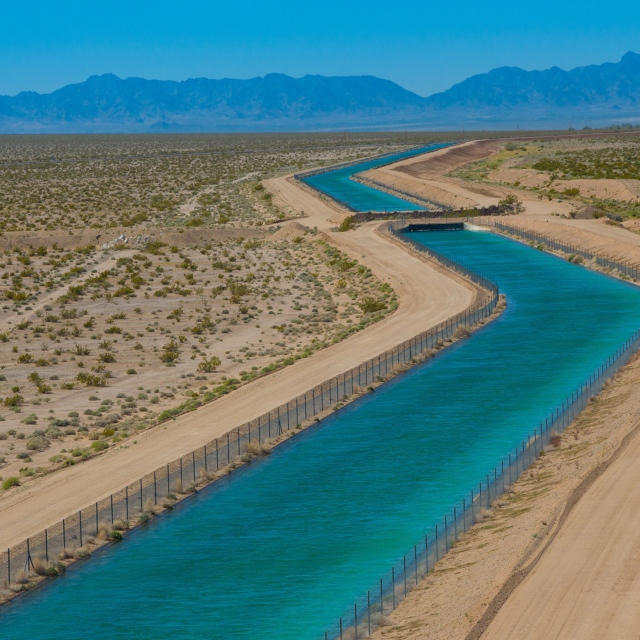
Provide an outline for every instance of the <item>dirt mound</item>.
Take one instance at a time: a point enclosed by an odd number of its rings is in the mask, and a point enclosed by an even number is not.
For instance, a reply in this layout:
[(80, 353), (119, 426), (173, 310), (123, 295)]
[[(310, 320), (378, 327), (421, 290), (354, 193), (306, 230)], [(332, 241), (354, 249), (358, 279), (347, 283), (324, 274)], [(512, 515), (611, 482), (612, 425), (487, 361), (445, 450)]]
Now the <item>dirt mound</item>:
[(294, 221), (287, 224), (270, 236), (270, 240), (292, 240), (303, 235), (309, 230), (299, 223)]
[(122, 240), (128, 239), (127, 245), (134, 249), (148, 239), (158, 240), (168, 245), (181, 246), (199, 244), (203, 242), (232, 240), (240, 238), (253, 238), (265, 236), (265, 231), (257, 229), (240, 228), (234, 229), (186, 229), (182, 230), (166, 228), (138, 227), (131, 228), (120, 228), (77, 230), (72, 232), (59, 230), (46, 232), (6, 232), (0, 238), (0, 250), (10, 250), (15, 247), (25, 250), (41, 247), (52, 248), (54, 244), (63, 249), (74, 249), (92, 244), (101, 249), (104, 244), (122, 238)]
[(484, 159), (493, 154), (504, 141), (492, 140), (483, 140), (479, 141), (450, 147), (428, 154), (421, 161), (398, 165), (393, 170), (421, 178), (441, 176), (453, 170), (472, 162)]

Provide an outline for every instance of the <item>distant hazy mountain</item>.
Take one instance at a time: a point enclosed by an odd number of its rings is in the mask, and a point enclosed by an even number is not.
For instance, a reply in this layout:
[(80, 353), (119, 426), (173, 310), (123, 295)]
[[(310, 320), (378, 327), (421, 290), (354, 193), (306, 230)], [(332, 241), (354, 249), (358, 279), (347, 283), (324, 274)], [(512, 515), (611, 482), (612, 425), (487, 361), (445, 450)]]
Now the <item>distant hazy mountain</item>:
[(297, 80), (278, 73), (247, 80), (192, 79), (181, 82), (149, 80), (136, 78), (121, 79), (111, 74), (91, 77), (85, 82), (64, 87), (49, 94), (23, 92), (14, 97), (0, 96), (0, 132), (126, 132), (304, 130), (432, 125), (461, 120), (482, 122), (551, 120), (560, 118), (603, 119), (620, 117), (638, 120), (640, 113), (640, 55), (629, 51), (620, 62), (576, 68), (567, 72), (555, 67), (549, 70), (528, 72), (518, 68), (504, 67), (468, 79), (444, 92), (423, 98), (391, 82), (370, 76), (338, 77), (306, 76)]
[(584, 117), (590, 115), (596, 118), (619, 115), (640, 116), (640, 55), (629, 51), (618, 63), (609, 63), (576, 68), (568, 72), (556, 67), (543, 71), (525, 71), (516, 67), (503, 67), (470, 78), (441, 93), (435, 94), (427, 99), (427, 109), (439, 112), (455, 112), (476, 117), (502, 117), (506, 115), (520, 115), (533, 119), (542, 117), (569, 116), (573, 114)]
[(192, 79), (181, 82), (148, 80), (137, 78), (120, 79), (112, 74), (91, 77), (85, 82), (67, 86), (50, 94), (42, 95), (32, 92), (23, 92), (14, 97), (0, 97), (0, 126), (5, 132), (11, 129), (24, 130), (108, 131), (233, 130), (263, 130), (271, 128), (323, 128), (350, 123), (362, 122), (364, 126), (398, 120), (407, 115), (414, 115), (424, 109), (425, 99), (391, 82), (370, 76), (342, 77), (306, 76), (298, 80), (278, 73), (247, 80), (231, 80)]

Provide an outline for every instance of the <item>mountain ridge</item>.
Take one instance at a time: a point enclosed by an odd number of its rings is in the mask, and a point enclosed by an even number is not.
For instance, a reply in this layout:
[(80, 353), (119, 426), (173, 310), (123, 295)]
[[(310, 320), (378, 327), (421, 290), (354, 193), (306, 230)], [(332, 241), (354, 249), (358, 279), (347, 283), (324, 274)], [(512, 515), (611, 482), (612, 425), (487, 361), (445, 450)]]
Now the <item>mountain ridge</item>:
[(179, 81), (148, 80), (135, 77), (122, 79), (113, 74), (93, 75), (83, 82), (67, 85), (48, 94), (26, 91), (13, 96), (0, 96), (0, 133), (69, 132), (226, 131), (293, 130), (351, 127), (371, 128), (423, 124), (428, 126), (451, 119), (491, 123), (497, 120), (512, 121), (526, 119), (541, 121), (570, 117), (588, 120), (619, 117), (638, 118), (640, 101), (640, 55), (630, 51), (619, 62), (579, 67), (566, 71), (556, 67), (541, 71), (526, 71), (516, 67), (500, 67), (483, 74), (474, 75), (442, 92), (422, 97), (390, 81), (371, 76), (333, 76), (307, 75), (297, 79), (277, 72), (246, 80), (195, 78)]

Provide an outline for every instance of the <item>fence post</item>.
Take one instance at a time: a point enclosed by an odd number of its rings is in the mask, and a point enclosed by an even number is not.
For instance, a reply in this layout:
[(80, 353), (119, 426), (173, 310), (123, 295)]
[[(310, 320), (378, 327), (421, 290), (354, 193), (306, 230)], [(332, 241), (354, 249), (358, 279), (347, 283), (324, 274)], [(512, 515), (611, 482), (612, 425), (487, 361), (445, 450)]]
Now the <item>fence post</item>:
[(49, 562), (48, 551), (48, 532), (46, 528), (45, 529), (45, 558), (47, 563)]
[(395, 611), (395, 575), (394, 568), (392, 565), (392, 610)]
[(196, 476), (195, 457), (195, 451), (192, 451), (192, 455), (193, 475), (193, 480), (195, 486), (196, 480)]
[(426, 574), (428, 574), (429, 573), (428, 556), (429, 555), (428, 550), (428, 538), (426, 534), (425, 536), (425, 562)]
[(65, 519), (62, 520), (63, 530), (63, 549), (66, 549), (66, 534)]
[(154, 504), (157, 504), (157, 484), (156, 471), (154, 471)]
[(143, 510), (143, 496), (142, 479), (140, 479), (139, 482), (140, 497), (140, 501), (141, 513)]
[(357, 633), (358, 627), (357, 608), (357, 603), (354, 603), (354, 616), (355, 640), (357, 640), (358, 636)]
[(80, 509), (78, 513), (79, 515), (79, 528), (80, 544), (81, 548), (83, 545), (82, 526), (82, 513)]

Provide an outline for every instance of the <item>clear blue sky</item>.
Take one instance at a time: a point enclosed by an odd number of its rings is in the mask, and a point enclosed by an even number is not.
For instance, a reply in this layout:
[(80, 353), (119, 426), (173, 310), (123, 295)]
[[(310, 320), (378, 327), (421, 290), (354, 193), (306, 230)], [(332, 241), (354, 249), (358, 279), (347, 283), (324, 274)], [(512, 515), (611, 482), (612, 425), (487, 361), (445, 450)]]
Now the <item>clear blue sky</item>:
[(26, 4), (14, 2), (3, 6), (0, 30), (0, 94), (12, 95), (25, 90), (48, 92), (95, 74), (111, 72), (119, 76), (182, 80), (190, 77), (247, 78), (278, 72), (298, 77), (308, 74), (337, 75), (374, 75), (393, 81), (423, 96), (443, 90), (471, 75), (506, 65), (532, 70), (558, 65), (563, 69), (618, 60), (628, 50), (640, 51), (640, 26), (638, 4), (623, 0), (609, 5), (598, 2), (470, 2), (466, 1), (434, 3), (428, 0), (396, 2), (326, 1), (322, 3), (230, 1), (177, 3), (160, 0), (153, 2), (92, 2), (36, 0)]

